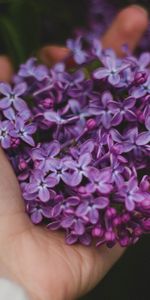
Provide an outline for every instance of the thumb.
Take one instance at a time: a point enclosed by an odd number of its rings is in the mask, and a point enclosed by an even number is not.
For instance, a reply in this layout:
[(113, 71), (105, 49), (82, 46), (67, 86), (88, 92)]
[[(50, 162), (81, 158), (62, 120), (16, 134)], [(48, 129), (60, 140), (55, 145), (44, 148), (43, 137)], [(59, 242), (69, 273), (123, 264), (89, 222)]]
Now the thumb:
[[(21, 197), (20, 188), (18, 187), (18, 183), (14, 173), (11, 166), (2, 149), (0, 147), (0, 218), (1, 218), (6, 215), (12, 214), (21, 211), (25, 210), (24, 209), (23, 201), (20, 201)], [(13, 70), (12, 65), (9, 59), (5, 56), (0, 56), (0, 81), (10, 81), (12, 77), (13, 73)]]
[[(0, 147), (0, 242), (4, 241), (9, 236), (12, 234), (22, 232), (26, 228), (32, 225), (29, 220), (28, 216), (25, 213), (25, 208), (21, 194), (20, 188), (17, 179), (9, 162), (6, 156)], [(11, 81), (13, 73), (13, 68), (11, 63), (9, 59), (5, 56), (0, 56), (0, 81)]]
[(25, 213), (25, 208), (21, 194), (20, 188), (17, 179), (9, 162), (2, 149), (0, 147), (0, 241), (2, 242), (3, 238), (5, 241), (7, 236), (21, 232), (26, 228), (32, 225), (29, 220), (28, 216)]
[(18, 182), (10, 164), (2, 149), (0, 149), (0, 217), (9, 214), (18, 213), (25, 210), (24, 209), (23, 201), (21, 201), (21, 194)]

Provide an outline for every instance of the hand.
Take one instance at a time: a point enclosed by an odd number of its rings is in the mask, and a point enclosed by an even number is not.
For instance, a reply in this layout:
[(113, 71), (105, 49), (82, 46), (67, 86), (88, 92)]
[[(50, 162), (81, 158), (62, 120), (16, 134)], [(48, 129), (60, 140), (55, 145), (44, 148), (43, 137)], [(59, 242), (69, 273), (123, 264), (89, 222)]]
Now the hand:
[[(59, 300), (68, 300), (75, 299), (93, 288), (104, 276), (119, 257), (120, 257), (124, 250), (117, 245), (111, 250), (103, 246), (96, 250), (92, 245), (89, 249), (80, 245), (68, 246), (65, 244), (63, 234), (58, 232), (50, 232), (44, 228), (32, 225), (25, 211), (19, 187), (15, 176), (10, 165), (1, 149), (0, 151), (0, 246), (0, 277), (6, 277), (20, 284), (25, 288), (32, 300), (48, 300), (52, 299)], [(147, 15), (145, 11), (139, 8), (133, 7), (126, 9), (120, 13), (110, 29), (103, 38), (103, 42), (105, 46), (113, 46), (116, 51), (120, 53), (120, 45), (125, 42), (129, 42), (130, 49), (133, 49), (147, 26)], [(54, 47), (48, 47), (40, 51), (43, 59), (53, 58), (53, 60), (57, 61), (64, 56), (64, 51), (68, 49), (62, 49), (57, 48), (57, 56), (54, 52)], [(10, 75), (3, 65), (3, 73), (9, 81)], [(135, 34), (135, 27), (138, 32)], [(114, 36), (116, 42), (114, 45)], [(44, 56), (47, 52), (47, 57)]]

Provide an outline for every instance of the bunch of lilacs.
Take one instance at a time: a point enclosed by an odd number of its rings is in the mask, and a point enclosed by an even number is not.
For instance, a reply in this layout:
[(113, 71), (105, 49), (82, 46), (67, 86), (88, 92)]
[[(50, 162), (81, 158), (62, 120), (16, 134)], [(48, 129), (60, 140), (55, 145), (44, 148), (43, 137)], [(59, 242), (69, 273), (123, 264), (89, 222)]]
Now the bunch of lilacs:
[[(116, 0), (110, 1), (112, 0), (88, 0), (87, 13), (87, 23), (89, 27), (90, 33), (93, 36), (99, 37), (100, 36), (104, 34), (104, 33), (109, 27), (113, 21), (115, 17), (122, 8), (123, 5), (125, 7), (132, 4), (136, 4), (136, 1), (124, 1), (124, 3), (121, 2)], [(139, 51), (146, 51), (150, 50), (150, 42), (149, 44), (150, 36), (150, 25), (149, 25), (147, 30), (142, 38), (138, 48)], [(147, 0), (139, 1), (139, 5), (143, 5), (148, 6), (148, 10), (149, 8), (149, 4)], [(89, 36), (89, 31), (88, 34)]]
[(94, 239), (96, 246), (106, 243), (109, 248), (118, 243), (125, 247), (136, 242), (141, 235), (150, 231), (150, 178), (149, 174), (150, 160), (150, 72), (148, 67), (150, 63), (150, 53), (143, 53), (138, 59), (131, 56), (119, 60), (111, 50), (102, 50), (98, 41), (93, 39), (92, 47), (88, 45), (84, 50), (80, 38), (75, 41), (69, 40), (67, 44), (71, 47), (70, 57), (63, 62), (55, 65), (50, 69), (38, 63), (36, 59), (32, 58), (22, 65), (14, 78), (12, 86), (6, 83), (0, 83), (0, 142), (13, 166), (21, 188), (26, 210), (34, 224), (42, 224), (51, 230), (64, 230), (67, 244), (79, 242), (89, 246)]

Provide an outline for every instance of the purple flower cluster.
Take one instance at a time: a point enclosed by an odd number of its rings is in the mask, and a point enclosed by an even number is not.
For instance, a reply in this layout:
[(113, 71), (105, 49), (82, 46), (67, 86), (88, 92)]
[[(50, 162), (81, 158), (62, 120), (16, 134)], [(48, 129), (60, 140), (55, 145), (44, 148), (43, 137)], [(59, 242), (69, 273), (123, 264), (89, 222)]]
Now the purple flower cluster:
[(0, 83), (0, 143), (5, 150), (12, 164), (20, 184), (27, 212), (34, 224), (44, 224), (51, 230), (64, 230), (66, 234), (66, 243), (71, 244), (78, 242), (89, 246), (94, 239), (97, 246), (105, 243), (109, 248), (118, 243), (124, 247), (136, 242), (142, 234), (150, 232), (150, 178), (149, 174), (150, 156), (150, 54), (146, 53), (139, 58), (129, 56), (121, 60), (110, 50), (103, 50), (96, 40), (87, 48), (82, 47), (82, 38), (74, 42), (69, 42), (75, 62), (74, 66), (70, 68), (67, 61), (60, 63), (49, 69), (39, 64), (34, 58), (21, 66), (13, 81), (12, 87), (5, 83)]

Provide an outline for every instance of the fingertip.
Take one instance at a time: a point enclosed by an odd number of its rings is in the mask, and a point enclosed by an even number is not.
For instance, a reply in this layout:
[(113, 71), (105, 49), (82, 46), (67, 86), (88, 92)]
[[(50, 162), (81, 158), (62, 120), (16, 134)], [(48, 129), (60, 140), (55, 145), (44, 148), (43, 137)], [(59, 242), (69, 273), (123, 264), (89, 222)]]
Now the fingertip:
[(131, 38), (135, 39), (137, 36), (139, 39), (146, 29), (148, 25), (148, 12), (143, 8), (139, 6), (135, 5), (134, 5), (124, 9), (124, 10), (119, 13), (118, 18), (118, 22), (120, 25), (120, 29), (123, 35), (124, 39), (128, 39)]
[(114, 49), (118, 55), (122, 56), (123, 54), (122, 49), (122, 45), (126, 43), (129, 47), (130, 51), (134, 51), (134, 50), (142, 36), (148, 26), (148, 13), (143, 7), (136, 5), (132, 5), (128, 7), (119, 12), (119, 13), (109, 29), (104, 36), (102, 41), (105, 48), (109, 48), (110, 47)]
[(10, 82), (12, 78), (13, 74), (13, 69), (12, 64), (10, 60), (7, 56), (3, 55), (1, 55), (0, 58), (0, 81), (5, 81)]
[(52, 46), (47, 46), (43, 48), (39, 51), (39, 56), (42, 61), (49, 66), (50, 66), (66, 58), (69, 54), (69, 49), (65, 48), (66, 47)]

